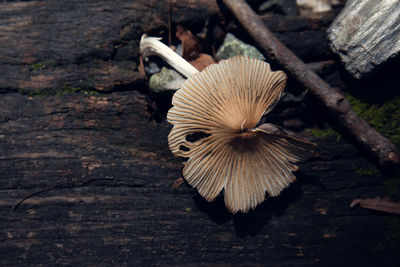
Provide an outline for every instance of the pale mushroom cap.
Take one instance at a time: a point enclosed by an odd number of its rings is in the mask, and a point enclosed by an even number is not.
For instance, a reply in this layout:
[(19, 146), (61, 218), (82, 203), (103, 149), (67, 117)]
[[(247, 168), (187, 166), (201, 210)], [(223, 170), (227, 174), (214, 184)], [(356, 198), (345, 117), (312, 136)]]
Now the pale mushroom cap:
[[(238, 211), (247, 212), (250, 208), (254, 208), (265, 199), (266, 191), (271, 196), (276, 196), (296, 178), (291, 172), (297, 169), (294, 164), (313, 147), (313, 144), (295, 134), (270, 124), (257, 126), (264, 113), (269, 112), (272, 107), (279, 99), (286, 83), (286, 75), (281, 71), (272, 72), (268, 63), (255, 59), (238, 56), (209, 66), (201, 72), (193, 75), (187, 79), (182, 88), (175, 93), (172, 101), (173, 107), (169, 110), (167, 119), (174, 126), (168, 137), (170, 149), (175, 155), (189, 158), (183, 170), (183, 177), (208, 201), (214, 200), (223, 189), (226, 207), (233, 213)], [(201, 133), (203, 138), (192, 140), (191, 136)]]

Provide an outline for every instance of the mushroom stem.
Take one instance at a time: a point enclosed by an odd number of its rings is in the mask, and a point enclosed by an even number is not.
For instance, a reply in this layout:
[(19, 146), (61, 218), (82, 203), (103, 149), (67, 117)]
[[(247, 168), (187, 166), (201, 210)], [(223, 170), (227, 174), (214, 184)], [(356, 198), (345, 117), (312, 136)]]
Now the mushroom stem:
[(148, 37), (147, 34), (143, 34), (141, 38), (140, 45), (140, 53), (144, 58), (151, 55), (155, 55), (159, 56), (165, 60), (165, 61), (186, 78), (199, 71), (196, 68), (180, 56), (167, 46), (161, 42), (161, 38), (153, 37)]

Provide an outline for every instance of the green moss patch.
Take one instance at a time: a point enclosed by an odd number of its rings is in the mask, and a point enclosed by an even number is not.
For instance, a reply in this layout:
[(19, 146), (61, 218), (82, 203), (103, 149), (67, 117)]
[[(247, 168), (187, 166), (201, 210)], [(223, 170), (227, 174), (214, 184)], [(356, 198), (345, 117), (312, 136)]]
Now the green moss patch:
[(57, 89), (49, 91), (50, 90), (38, 90), (21, 88), (18, 92), (21, 94), (32, 96), (42, 97), (51, 96), (61, 96), (69, 94), (78, 93), (88, 95), (94, 95), (99, 94), (99, 92), (89, 87), (76, 87), (64, 86), (61, 88)]
[(384, 103), (379, 104), (367, 103), (360, 100), (349, 95), (347, 97), (352, 107), (357, 114), (365, 120), (375, 129), (382, 134), (388, 138), (396, 145), (398, 150), (400, 147), (400, 97), (396, 97)]
[(47, 61), (41, 61), (30, 65), (31, 70), (34, 71), (40, 71), (48, 68), (57, 66), (57, 63), (54, 61), (49, 61), (45, 60)]
[(337, 140), (335, 141), (340, 141), (342, 136), (336, 131), (327, 124), (325, 124), (324, 127), (324, 129), (314, 128), (309, 128), (304, 130), (309, 133), (310, 133), (316, 137), (318, 138), (323, 137), (333, 137)]
[[(364, 102), (350, 95), (346, 95), (356, 113), (361, 117), (375, 129), (394, 143), (398, 151), (400, 151), (400, 97), (395, 97), (382, 103), (370, 103)], [(391, 198), (396, 201), (400, 201), (400, 168), (385, 175), (385, 188)], [(356, 167), (355, 172), (364, 175), (377, 175), (375, 171), (371, 169), (357, 169)]]
[(378, 168), (373, 165), (371, 165), (367, 167), (363, 167), (353, 166), (353, 171), (359, 175), (364, 176), (373, 176), (380, 177), (381, 175), (381, 174)]

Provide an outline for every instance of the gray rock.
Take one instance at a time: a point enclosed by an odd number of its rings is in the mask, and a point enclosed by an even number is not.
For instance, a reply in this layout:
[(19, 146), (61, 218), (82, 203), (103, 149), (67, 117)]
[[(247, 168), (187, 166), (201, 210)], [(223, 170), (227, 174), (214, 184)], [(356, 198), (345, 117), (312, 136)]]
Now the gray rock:
[(163, 67), (160, 72), (151, 76), (149, 80), (149, 87), (151, 91), (156, 92), (160, 92), (170, 90), (179, 90), (185, 81), (185, 80), (179, 73), (173, 70)]
[(216, 55), (219, 60), (223, 59), (227, 59), (233, 57), (237, 55), (243, 55), (252, 58), (256, 58), (261, 60), (265, 60), (264, 56), (258, 51), (255, 47), (245, 43), (238, 39), (232, 34), (228, 33), (225, 38), (224, 42), (223, 43), (218, 50)]
[(151, 74), (155, 74), (160, 72), (160, 67), (155, 63), (151, 61), (145, 63), (145, 69), (147, 73)]
[(339, 55), (347, 70), (352, 76), (358, 79), (365, 77), (377, 70), (382, 64), (398, 55), (400, 50), (400, 0), (348, 0), (344, 8), (332, 24), (328, 31), (328, 38), (330, 42), (331, 49)]

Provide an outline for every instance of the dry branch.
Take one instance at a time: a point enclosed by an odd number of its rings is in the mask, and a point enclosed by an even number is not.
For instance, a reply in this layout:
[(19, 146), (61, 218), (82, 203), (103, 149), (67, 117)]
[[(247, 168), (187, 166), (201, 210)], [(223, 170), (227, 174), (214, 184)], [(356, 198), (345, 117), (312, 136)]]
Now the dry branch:
[(361, 145), (370, 152), (378, 161), (381, 165), (394, 164), (399, 163), (399, 157), (395, 147), (390, 141), (368, 125), (365, 121), (356, 114), (343, 94), (339, 91), (332, 88), (316, 74), (301, 60), (275, 37), (273, 33), (267, 28), (258, 16), (248, 5), (244, 0), (222, 0), (225, 4), (236, 17), (244, 28), (257, 43), (267, 57), (277, 62), (291, 74), (295, 79), (312, 93)]

